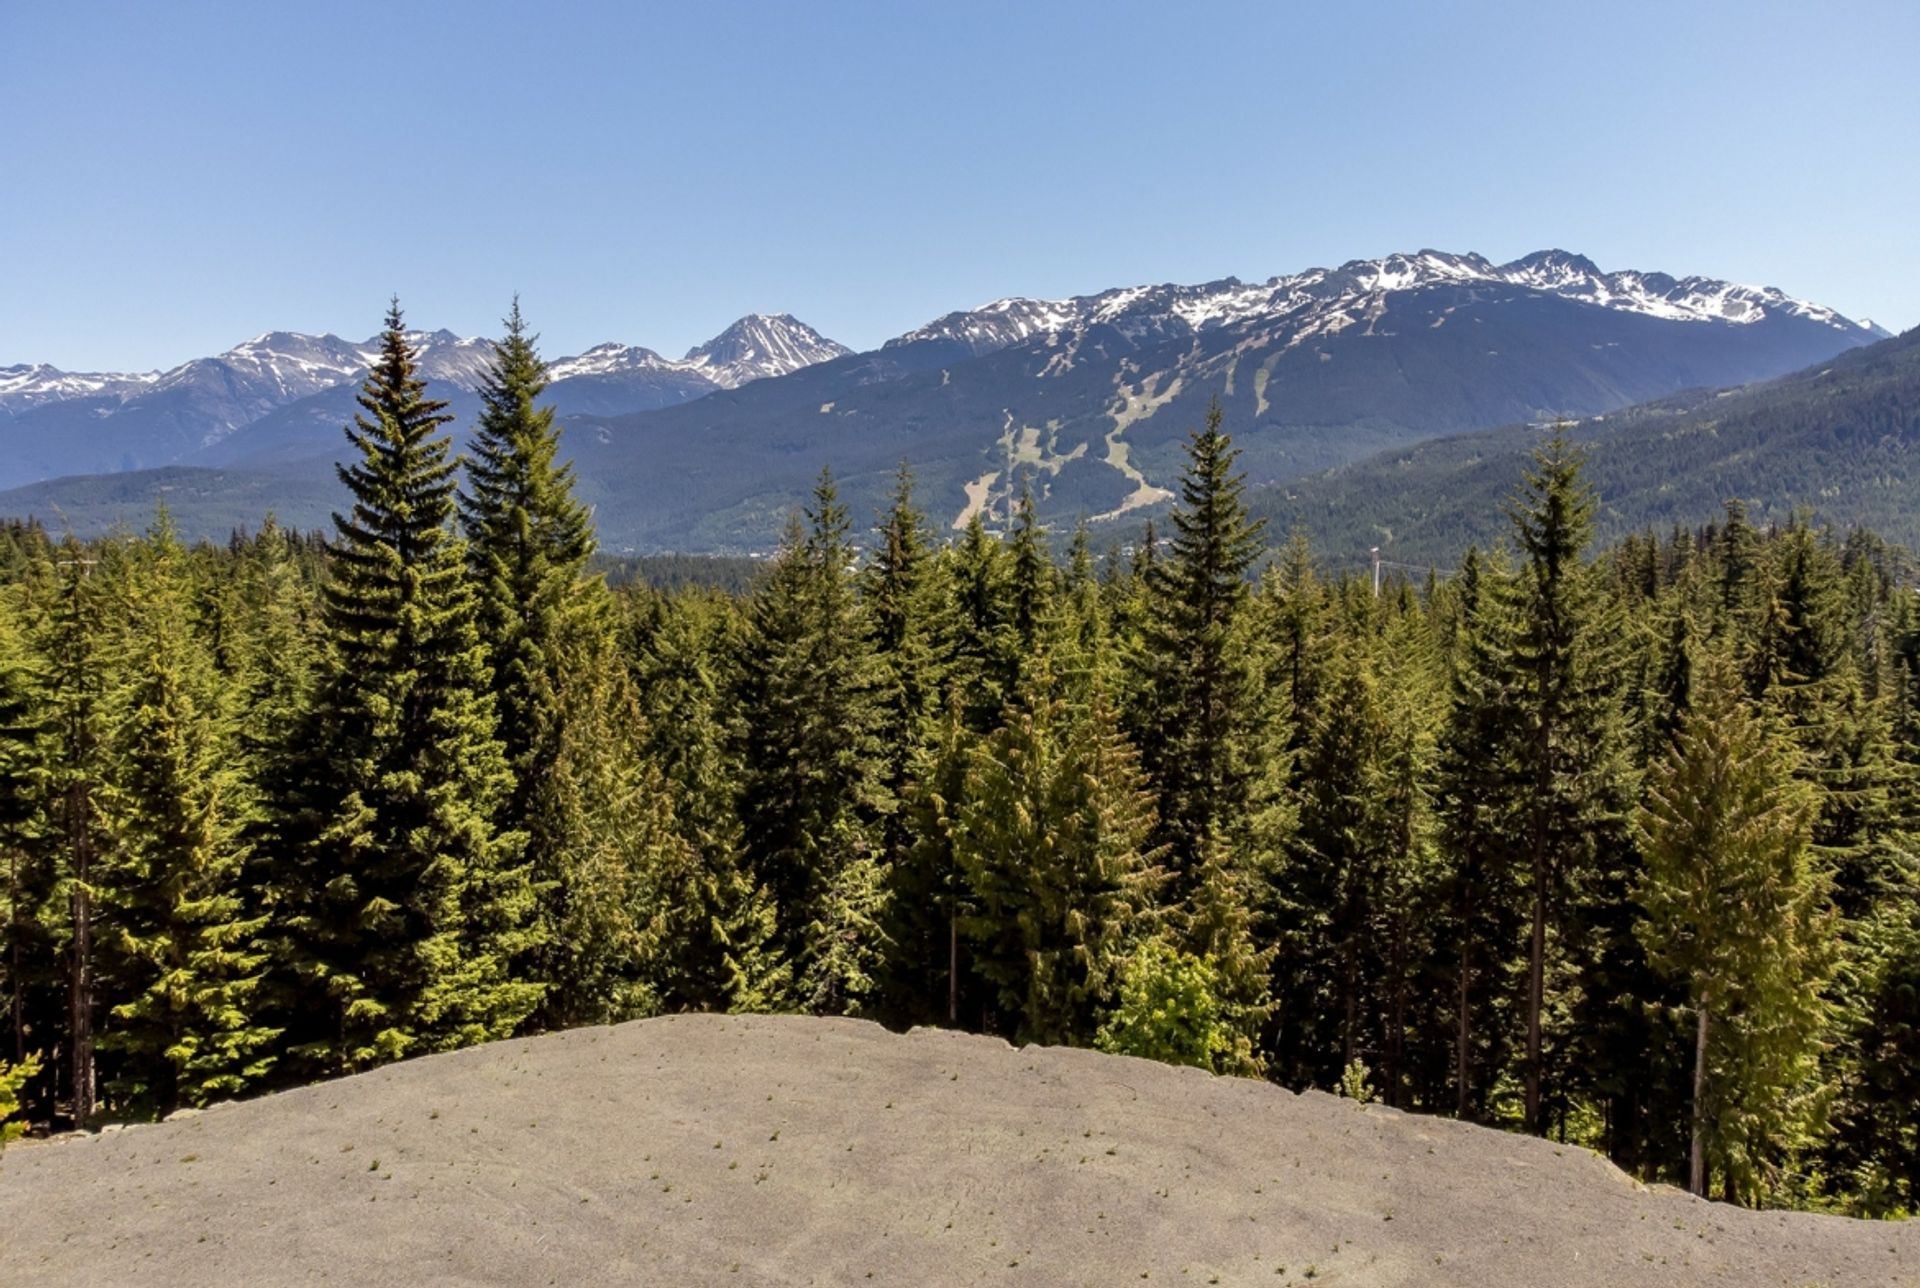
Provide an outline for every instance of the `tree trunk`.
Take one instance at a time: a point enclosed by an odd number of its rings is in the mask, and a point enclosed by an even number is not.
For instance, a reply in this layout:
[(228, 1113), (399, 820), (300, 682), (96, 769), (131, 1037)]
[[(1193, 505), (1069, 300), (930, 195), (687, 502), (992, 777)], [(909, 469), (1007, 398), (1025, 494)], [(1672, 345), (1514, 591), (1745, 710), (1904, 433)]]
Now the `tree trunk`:
[(1534, 891), (1530, 945), (1525, 1090), (1525, 1126), (1530, 1133), (1539, 1134), (1541, 1126), (1542, 1023), (1546, 910), (1546, 882), (1545, 863), (1537, 842), (1534, 863)]
[(13, 1037), (13, 1063), (18, 1064), (25, 1060), (24, 1015), (24, 994), (22, 970), (22, 951), (19, 932), (20, 910), (21, 854), (16, 848), (10, 856), (10, 879), (11, 883), (9, 905), (10, 957), (9, 968), (10, 1002), (10, 1019)]
[(948, 1001), (948, 1019), (950, 1027), (958, 1028), (958, 948), (957, 915), (950, 909), (949, 924)]
[(1702, 996), (1697, 1005), (1696, 1054), (1693, 1078), (1689, 1186), (1690, 1192), (1703, 1197), (1707, 1196), (1705, 1141), (1705, 1095), (1707, 1075), (1707, 1057), (1709, 1030), (1709, 1005), (1706, 997)]
[(1343, 1072), (1354, 1062), (1356, 1050), (1355, 1031), (1357, 1027), (1357, 965), (1355, 960), (1357, 953), (1356, 937), (1350, 933), (1343, 954), (1342, 988), (1343, 998)]
[(1462, 898), (1459, 911), (1461, 940), (1458, 975), (1456, 1058), (1457, 1116), (1463, 1120), (1469, 1118), (1470, 1098), (1470, 1023), (1471, 937), (1467, 922), (1469, 900)]
[(71, 1041), (72, 1114), (75, 1128), (85, 1128), (91, 1120), (95, 1111), (92, 1020), (93, 1016), (93, 994), (91, 948), (91, 902), (90, 893), (91, 863), (90, 806), (85, 782), (76, 782), (69, 794), (69, 818), (74, 829), (73, 844), (74, 886), (70, 902), (73, 925), (69, 986)]

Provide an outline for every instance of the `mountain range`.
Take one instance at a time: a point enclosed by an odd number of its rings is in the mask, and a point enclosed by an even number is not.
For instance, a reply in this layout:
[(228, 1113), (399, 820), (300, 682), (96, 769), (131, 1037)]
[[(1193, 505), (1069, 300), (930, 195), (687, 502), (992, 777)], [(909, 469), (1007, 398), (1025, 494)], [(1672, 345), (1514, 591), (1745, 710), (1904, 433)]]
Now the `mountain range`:
[[(270, 331), (216, 356), (192, 360), (170, 370), (134, 374), (65, 372), (43, 364), (0, 367), (0, 438), (9, 450), (0, 460), (0, 487), (68, 474), (127, 471), (188, 461), (203, 465), (322, 453), (337, 445), (329, 439), (353, 414), (353, 394), (378, 354), (378, 337), (359, 343), (333, 336)], [(850, 352), (787, 315), (743, 317), (678, 361), (639, 346), (609, 343), (551, 363), (550, 398), (563, 413), (617, 414), (666, 406), (787, 372)], [(467, 417), (492, 347), (488, 341), (441, 331), (409, 333), (425, 377)]]
[[(1500, 265), (1483, 257), (1423, 250), (1267, 279), (1121, 288), (1062, 300), (1015, 298), (940, 317), (867, 353), (852, 353), (789, 316), (751, 315), (679, 360), (617, 343), (554, 361), (548, 395), (568, 429), (567, 448), (609, 549), (765, 550), (824, 465), (832, 467), (856, 516), (877, 510), (902, 459), (914, 466), (922, 503), (943, 530), (1007, 512), (1018, 487), (1032, 486), (1044, 518), (1122, 527), (1167, 501), (1178, 476), (1183, 438), (1217, 400), (1256, 485), (1281, 485), (1440, 437), (1562, 416), (1587, 417), (1689, 390), (1763, 382), (1885, 337), (1884, 330), (1774, 289), (1640, 271), (1605, 272), (1580, 255), (1549, 249)], [(0, 513), (31, 513), (84, 530), (119, 521), (138, 524), (164, 498), (185, 531), (213, 534), (257, 521), (268, 504), (288, 523), (321, 524), (339, 497), (332, 470), (369, 345), (275, 332), (165, 373), (76, 375), (39, 367), (0, 367), (0, 487)], [(468, 426), (487, 343), (436, 331), (416, 336), (433, 389)]]

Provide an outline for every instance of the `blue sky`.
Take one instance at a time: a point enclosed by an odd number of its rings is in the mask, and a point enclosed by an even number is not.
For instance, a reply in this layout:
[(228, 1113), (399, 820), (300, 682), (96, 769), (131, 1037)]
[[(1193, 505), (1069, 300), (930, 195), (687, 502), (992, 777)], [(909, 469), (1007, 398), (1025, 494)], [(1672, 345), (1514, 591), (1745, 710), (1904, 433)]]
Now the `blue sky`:
[(868, 347), (946, 311), (1010, 294), (1063, 295), (1140, 282), (1250, 278), (1425, 246), (1510, 258), (1546, 245), (1582, 251), (1601, 263), (1767, 283), (1898, 329), (1919, 323), (1920, 3), (1599, 3), (909, 3), (233, 3), (0, 2), (0, 364), (37, 359), (72, 369), (163, 367), (278, 328), (370, 335), (395, 291), (415, 324), (487, 333), (517, 290), (551, 357), (614, 339), (678, 353), (746, 311), (790, 311), (854, 347)]

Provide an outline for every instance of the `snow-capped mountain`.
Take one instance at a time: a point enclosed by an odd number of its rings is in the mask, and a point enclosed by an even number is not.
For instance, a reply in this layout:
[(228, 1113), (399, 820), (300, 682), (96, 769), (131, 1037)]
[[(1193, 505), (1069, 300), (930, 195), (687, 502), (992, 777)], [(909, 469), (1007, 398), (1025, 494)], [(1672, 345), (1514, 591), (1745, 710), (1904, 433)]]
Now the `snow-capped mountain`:
[[(10, 449), (0, 461), (0, 487), (60, 474), (138, 468), (191, 459), (220, 463), (335, 446), (338, 430), (353, 413), (352, 394), (379, 355), (378, 336), (359, 343), (335, 335), (277, 331), (260, 335), (221, 354), (191, 360), (169, 370), (141, 373), (75, 373), (36, 363), (0, 368), (0, 441)], [(790, 316), (749, 315), (679, 361), (642, 347), (608, 343), (550, 364), (549, 397), (565, 413), (612, 415), (667, 406), (848, 352)], [(490, 340), (437, 330), (408, 332), (424, 375), (463, 419), (493, 351)]]
[(827, 338), (789, 314), (751, 314), (739, 319), (707, 343), (690, 349), (685, 358), (686, 364), (705, 373), (723, 388), (737, 388), (753, 380), (782, 375), (853, 353), (851, 349)]
[(651, 349), (614, 343), (600, 345), (574, 357), (563, 358), (550, 365), (549, 379), (554, 383), (582, 376), (601, 377), (639, 371), (676, 372), (699, 377), (715, 388), (733, 389), (757, 379), (779, 376), (851, 353), (850, 348), (828, 339), (790, 314), (751, 314), (737, 320), (714, 338), (689, 350), (682, 360), (667, 359)]
[[(920, 505), (948, 531), (979, 516), (1000, 524), (1029, 484), (1046, 522), (1132, 523), (1173, 494), (1187, 434), (1217, 401), (1254, 485), (1277, 485), (1439, 436), (1559, 417), (1586, 417), (1690, 389), (1738, 386), (1825, 362), (1886, 333), (1775, 289), (1636, 270), (1604, 271), (1580, 255), (1551, 249), (1498, 265), (1484, 256), (1427, 250), (1249, 281), (1130, 286), (1067, 299), (1011, 298), (941, 317), (871, 352), (854, 355), (786, 315), (748, 317), (678, 360), (631, 344), (604, 344), (552, 363), (547, 396), (567, 427), (567, 448), (608, 547), (769, 549), (787, 512), (829, 465), (853, 514), (871, 515), (891, 492), (902, 459), (913, 465)], [(0, 368), (0, 487), (66, 474), (147, 471), (112, 481), (126, 522), (142, 522), (154, 498), (190, 486), (199, 513), (223, 524), (253, 522), (269, 484), (287, 521), (321, 524), (338, 500), (332, 466), (371, 347), (330, 338), (274, 334), (163, 374), (74, 375), (37, 368)], [(457, 433), (472, 425), (485, 342), (433, 331), (417, 337), (436, 397), (448, 398)], [(71, 506), (88, 485), (44, 488), (22, 504)]]
[(595, 346), (578, 355), (562, 358), (549, 364), (548, 377), (550, 383), (583, 376), (610, 376), (638, 370), (669, 369), (684, 365), (665, 358), (653, 350), (639, 346), (610, 342)]
[[(44, 364), (0, 368), (0, 410), (16, 412), (72, 399), (116, 399), (123, 404), (176, 391), (200, 391), (232, 402), (231, 412), (211, 427), (214, 437), (276, 407), (341, 384), (357, 383), (378, 357), (377, 340), (356, 344), (331, 334), (314, 335), (280, 331), (261, 334), (219, 355), (191, 360), (169, 370), (144, 373), (69, 373)], [(408, 333), (426, 376), (471, 388), (491, 351), (486, 340), (464, 339), (444, 331)]]
[(1880, 329), (1770, 288), (1639, 271), (1605, 272), (1577, 254), (1547, 250), (1500, 265), (1481, 255), (1423, 251), (1249, 281), (1131, 286), (1068, 299), (1011, 298), (939, 318), (873, 351), (754, 383), (735, 394), (611, 419), (572, 439), (580, 478), (594, 485), (608, 539), (681, 548), (768, 547), (777, 536), (784, 500), (802, 498), (821, 466), (831, 466), (843, 499), (858, 516), (884, 504), (903, 456), (914, 468), (921, 505), (950, 532), (977, 516), (1002, 524), (1027, 485), (1050, 523), (1133, 521), (1174, 494), (1186, 436), (1218, 402), (1254, 484), (1280, 484), (1382, 451), (1474, 428), (1600, 413), (1690, 388), (1733, 386), (1784, 374), (1880, 338)]
[(1743, 285), (1697, 276), (1677, 279), (1663, 272), (1604, 272), (1586, 257), (1555, 249), (1538, 251), (1500, 266), (1477, 254), (1456, 254), (1430, 250), (1348, 262), (1336, 269), (1316, 268), (1251, 284), (1232, 278), (1201, 285), (1134, 286), (1060, 300), (1009, 298), (943, 317), (888, 342), (890, 347), (933, 341), (952, 341), (975, 357), (1040, 336), (1068, 336), (1095, 326), (1113, 326), (1133, 338), (1208, 331), (1253, 321), (1290, 323), (1318, 333), (1355, 324), (1381, 296), (1440, 286), (1532, 290), (1609, 309), (1673, 321), (1753, 324), (1771, 316), (1803, 317), (1851, 335), (1882, 338), (1889, 334), (1868, 321), (1854, 322), (1826, 307), (1793, 298), (1775, 288)]
[(69, 373), (43, 363), (0, 366), (0, 411), (19, 411), (47, 403), (86, 397), (120, 398), (151, 385), (162, 373)]

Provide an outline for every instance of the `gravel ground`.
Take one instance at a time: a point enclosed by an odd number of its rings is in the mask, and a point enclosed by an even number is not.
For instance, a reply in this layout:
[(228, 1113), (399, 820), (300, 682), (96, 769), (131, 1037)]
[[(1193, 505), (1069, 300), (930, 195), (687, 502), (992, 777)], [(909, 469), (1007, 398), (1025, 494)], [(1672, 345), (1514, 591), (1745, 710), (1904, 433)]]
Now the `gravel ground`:
[(489, 1045), (149, 1126), (12, 1146), (0, 1159), (0, 1285), (510, 1285), (1166, 1284), (1560, 1286), (1705, 1285), (1920, 1285), (1920, 1226), (1738, 1210), (1638, 1185), (1587, 1150), (1139, 1061), (930, 1031), (899, 1036), (862, 1022), (794, 1018), (674, 1017)]

